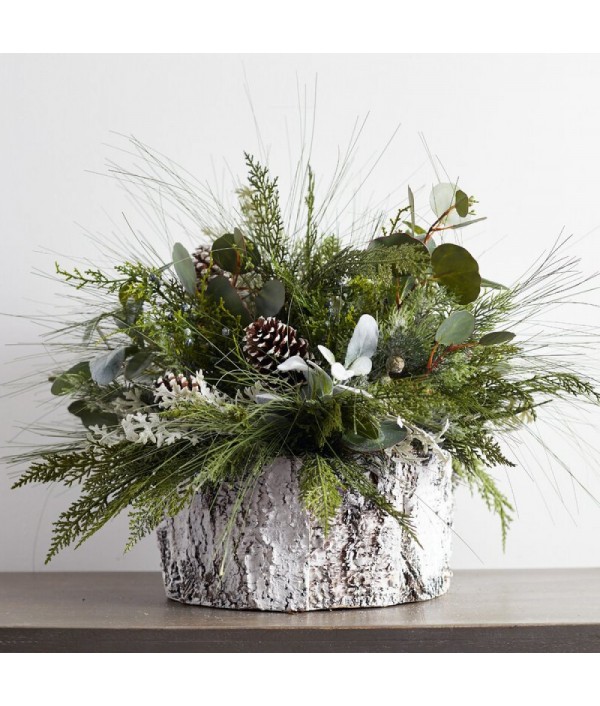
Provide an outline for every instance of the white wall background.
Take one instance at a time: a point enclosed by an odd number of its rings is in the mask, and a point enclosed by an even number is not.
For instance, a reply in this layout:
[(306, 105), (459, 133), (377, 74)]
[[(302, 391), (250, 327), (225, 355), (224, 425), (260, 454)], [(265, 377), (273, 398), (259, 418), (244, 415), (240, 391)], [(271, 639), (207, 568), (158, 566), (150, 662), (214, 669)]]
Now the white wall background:
[[(84, 237), (82, 226), (108, 235), (128, 205), (113, 181), (85, 171), (104, 171), (104, 161), (124, 142), (109, 131), (132, 134), (175, 160), (203, 179), (228, 183), (226, 163), (235, 174), (243, 175), (242, 150), (258, 152), (256, 131), (245, 90), (245, 73), (257, 120), (273, 166), (285, 178), (289, 171), (288, 138), (294, 155), (300, 143), (298, 95), (308, 89), (308, 112), (312, 112), (314, 80), (318, 76), (315, 140), (312, 159), (318, 178), (331, 173), (338, 146), (345, 147), (356, 119), (370, 113), (355, 166), (358, 178), (368, 174), (367, 161), (377, 154), (400, 122), (401, 128), (360, 195), (358, 204), (390, 197), (391, 204), (403, 197), (407, 178), (424, 203), (434, 175), (418, 135), (421, 131), (450, 174), (479, 197), (479, 211), (490, 219), (472, 229), (467, 242), (488, 277), (509, 283), (564, 229), (577, 235), (571, 251), (583, 255), (585, 272), (598, 268), (598, 160), (600, 156), (600, 56), (341, 55), (73, 56), (0, 56), (0, 311), (26, 318), (0, 317), (0, 382), (26, 378), (40, 362), (27, 359), (35, 343), (42, 329), (26, 317), (60, 306), (55, 282), (31, 274), (34, 268), (52, 272), (54, 259), (95, 258), (95, 247)], [(518, 513), (503, 554), (497, 521), (477, 499), (460, 490), (457, 504), (454, 568), (503, 567), (592, 566), (600, 564), (600, 508), (551, 458), (539, 455), (522, 468), (496, 471), (503, 488), (516, 501)], [(31, 488), (10, 492), (12, 468), (0, 467), (0, 570), (157, 570), (159, 557), (151, 537), (123, 556), (127, 519), (122, 517), (76, 551), (66, 550), (48, 567), (42, 566), (53, 520), (74, 494), (61, 488)], [(54, 414), (46, 385), (35, 378), (25, 393), (0, 398), (1, 435), (4, 446), (30, 440), (26, 425)], [(573, 470), (592, 493), (600, 497), (599, 458), (584, 455), (575, 460)], [(581, 438), (593, 441), (599, 427), (600, 414), (594, 412), (580, 430)], [(599, 322), (596, 309), (581, 307), (569, 315), (596, 327)], [(571, 452), (558, 436), (555, 447), (565, 457)]]

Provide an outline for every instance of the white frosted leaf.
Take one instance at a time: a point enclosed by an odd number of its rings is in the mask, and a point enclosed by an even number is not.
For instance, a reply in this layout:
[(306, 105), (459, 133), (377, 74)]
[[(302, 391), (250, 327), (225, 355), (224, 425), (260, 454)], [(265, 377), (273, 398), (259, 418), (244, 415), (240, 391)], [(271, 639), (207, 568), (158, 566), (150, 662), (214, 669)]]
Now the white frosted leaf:
[(299, 356), (292, 356), (287, 360), (277, 366), (277, 370), (284, 372), (293, 371), (308, 372), (308, 366), (304, 359)]
[(345, 362), (347, 368), (352, 362), (361, 357), (366, 357), (370, 358), (375, 354), (377, 347), (379, 331), (377, 322), (371, 315), (365, 314), (360, 317), (348, 346)]
[(355, 375), (367, 375), (371, 372), (372, 366), (372, 362), (370, 358), (365, 356), (361, 356), (354, 361), (349, 368), (354, 372)]
[(321, 345), (317, 345), (318, 349), (325, 360), (332, 366), (335, 362), (335, 357), (333, 353), (329, 349)]
[(333, 377), (338, 380), (347, 380), (354, 376), (354, 372), (345, 368), (341, 363), (335, 362), (331, 367), (331, 373)]

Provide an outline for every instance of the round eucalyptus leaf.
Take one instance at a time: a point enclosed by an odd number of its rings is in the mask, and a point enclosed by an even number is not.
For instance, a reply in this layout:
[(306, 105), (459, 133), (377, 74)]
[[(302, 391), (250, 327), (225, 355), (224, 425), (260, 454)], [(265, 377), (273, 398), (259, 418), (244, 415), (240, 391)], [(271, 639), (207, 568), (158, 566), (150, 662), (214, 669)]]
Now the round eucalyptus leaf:
[(468, 215), (469, 205), (469, 198), (465, 192), (461, 190), (457, 190), (455, 200), (456, 211), (460, 217), (465, 217)]
[(485, 335), (479, 340), (479, 344), (485, 346), (498, 345), (507, 343), (511, 341), (515, 338), (515, 334), (511, 332), (507, 331), (499, 331), (497, 332), (492, 332)]
[(116, 414), (90, 409), (84, 400), (76, 400), (68, 406), (68, 411), (75, 416), (77, 416), (86, 427), (95, 426), (101, 427), (105, 425), (109, 427), (118, 425), (119, 420)]
[(66, 371), (57, 376), (53, 381), (51, 388), (51, 393), (58, 396), (68, 394), (78, 389), (85, 381), (90, 379), (91, 374), (89, 361), (84, 361), (76, 364)]
[(231, 283), (226, 277), (220, 275), (210, 280), (206, 288), (207, 295), (217, 302), (222, 301), (226, 309), (235, 316), (239, 316), (243, 325), (246, 326), (252, 322), (252, 316), (240, 298), (238, 293)]
[(458, 224), (463, 220), (455, 208), (457, 191), (457, 183), (440, 183), (433, 186), (430, 196), (430, 207), (438, 219), (444, 217), (442, 223), (447, 226), (452, 226)]
[(393, 446), (403, 441), (407, 435), (407, 430), (398, 426), (396, 420), (384, 420), (380, 424), (378, 437), (374, 439), (363, 436), (353, 432), (346, 432), (342, 438), (345, 445), (352, 450), (362, 453), (374, 453)]
[(235, 233), (227, 233), (215, 240), (212, 246), (211, 252), (214, 262), (225, 271), (235, 275), (240, 273), (241, 269), (241, 254), (243, 250), (243, 239), (239, 230), (237, 228)]
[(257, 315), (266, 317), (275, 316), (279, 313), (285, 302), (285, 286), (278, 280), (271, 280), (266, 282), (255, 299), (256, 309)]
[(132, 356), (127, 362), (124, 373), (127, 379), (132, 380), (142, 375), (151, 363), (153, 356), (152, 352), (145, 350), (141, 350)]
[(243, 271), (250, 271), (255, 269), (261, 265), (261, 257), (259, 249), (253, 241), (247, 238), (244, 240), (246, 248)]
[(466, 249), (455, 244), (445, 243), (435, 248), (431, 255), (432, 267), (435, 279), (452, 293), (459, 304), (466, 304), (476, 300), (479, 295), (481, 287), (481, 278), (478, 263)]
[(459, 345), (467, 341), (471, 336), (473, 332), (475, 324), (475, 317), (469, 312), (465, 310), (454, 311), (447, 319), (445, 319), (438, 329), (435, 336), (436, 341), (444, 346)]
[(368, 249), (372, 249), (380, 247), (390, 247), (404, 245), (412, 245), (421, 248), (427, 252), (426, 246), (419, 240), (406, 233), (398, 232), (390, 235), (373, 239), (369, 244)]

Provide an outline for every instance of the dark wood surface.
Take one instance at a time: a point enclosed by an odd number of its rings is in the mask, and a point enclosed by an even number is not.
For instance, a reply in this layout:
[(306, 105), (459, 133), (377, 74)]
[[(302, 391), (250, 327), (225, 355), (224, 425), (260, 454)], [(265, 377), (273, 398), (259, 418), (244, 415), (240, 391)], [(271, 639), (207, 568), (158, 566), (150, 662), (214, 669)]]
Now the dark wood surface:
[(565, 570), (456, 571), (449, 594), (431, 601), (379, 609), (356, 609), (293, 614), (221, 610), (182, 605), (166, 600), (159, 573), (0, 573), (0, 651), (31, 652), (195, 652), (336, 652), (391, 651), (395, 652), (600, 651), (600, 569), (569, 569)]

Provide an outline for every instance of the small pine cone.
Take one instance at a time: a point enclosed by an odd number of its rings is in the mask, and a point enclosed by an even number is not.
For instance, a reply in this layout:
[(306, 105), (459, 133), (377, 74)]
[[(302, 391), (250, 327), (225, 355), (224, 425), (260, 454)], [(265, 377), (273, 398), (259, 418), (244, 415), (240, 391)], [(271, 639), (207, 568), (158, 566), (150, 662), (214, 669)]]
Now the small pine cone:
[(198, 381), (194, 377), (181, 374), (177, 375), (167, 371), (164, 376), (158, 378), (155, 383), (155, 388), (158, 390), (162, 385), (170, 392), (177, 392), (186, 389), (194, 391), (199, 391), (199, 386)]
[(261, 317), (245, 329), (246, 337), (244, 345), (244, 351), (247, 358), (258, 371), (266, 373), (275, 372), (278, 365), (296, 354), (304, 359), (312, 359), (308, 349), (308, 343), (305, 339), (298, 337), (296, 330), (274, 317)]
[(217, 276), (221, 275), (225, 275), (229, 277), (229, 273), (227, 273), (215, 263), (213, 262), (210, 249), (204, 246), (199, 246), (192, 254), (192, 258), (195, 267), (197, 279), (199, 280), (205, 277), (212, 279)]

